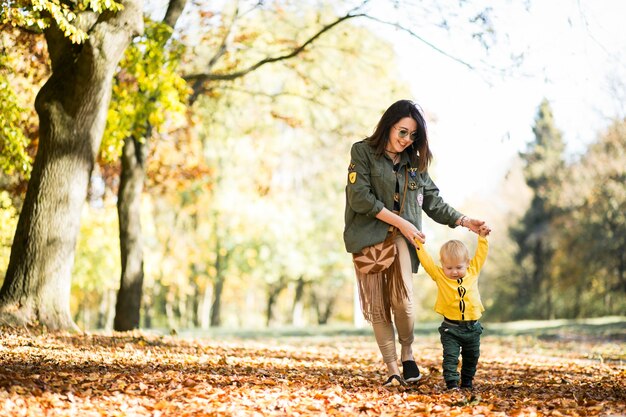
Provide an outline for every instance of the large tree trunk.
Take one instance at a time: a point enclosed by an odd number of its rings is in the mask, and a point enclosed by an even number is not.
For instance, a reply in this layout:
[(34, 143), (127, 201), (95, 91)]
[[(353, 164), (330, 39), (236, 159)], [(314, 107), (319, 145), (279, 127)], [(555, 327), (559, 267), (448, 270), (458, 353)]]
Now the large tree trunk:
[(114, 331), (125, 331), (139, 328), (143, 278), (143, 249), (140, 217), (141, 199), (145, 175), (145, 163), (148, 147), (146, 142), (142, 142), (129, 136), (125, 142), (122, 154), (122, 166), (117, 206), (118, 211), (121, 255), (121, 281), (116, 303), (114, 325)]
[(13, 325), (40, 324), (52, 330), (77, 329), (72, 319), (69, 307), (72, 270), (82, 207), (86, 197), (89, 179), (102, 138), (111, 92), (111, 83), (116, 67), (133, 35), (143, 30), (142, 9), (144, 0), (127, 0), (119, 13), (106, 12), (99, 16), (90, 12), (82, 13), (78, 20), (90, 36), (83, 45), (72, 44), (56, 26), (52, 25), (45, 31), (52, 67), (52, 75), (37, 95), (35, 106), (40, 122), (39, 146), (13, 243), (8, 268), (0, 294), (0, 322)]
[[(143, 252), (141, 243), (142, 237), (142, 228), (140, 222), (141, 196), (143, 192), (148, 144), (147, 141), (140, 142), (132, 138), (127, 138), (124, 147), (122, 158), (121, 185), (118, 194), (118, 208), (122, 270), (118, 295), (114, 325), (114, 329), (118, 331), (125, 331), (139, 328), (143, 279)], [(184, 8), (187, 0), (170, 0), (163, 22), (174, 28), (174, 27)], [(146, 130), (150, 133), (150, 127)], [(145, 123), (149, 126), (147, 119)]]

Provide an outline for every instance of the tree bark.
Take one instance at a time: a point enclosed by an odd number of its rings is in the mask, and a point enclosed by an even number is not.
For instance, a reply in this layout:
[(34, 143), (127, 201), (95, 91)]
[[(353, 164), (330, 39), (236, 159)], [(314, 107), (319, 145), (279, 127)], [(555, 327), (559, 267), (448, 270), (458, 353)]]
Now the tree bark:
[(126, 331), (139, 328), (143, 280), (144, 276), (143, 267), (143, 250), (140, 215), (141, 207), (141, 199), (145, 175), (145, 163), (147, 155), (147, 143), (140, 141), (130, 136), (125, 141), (122, 154), (122, 166), (117, 206), (119, 222), (121, 260), (121, 280), (116, 303), (114, 325), (114, 331)]
[(118, 13), (106, 12), (99, 16), (89, 12), (82, 13), (77, 21), (88, 30), (89, 37), (83, 45), (72, 44), (56, 26), (52, 25), (45, 31), (52, 67), (52, 75), (38, 93), (35, 104), (40, 123), (39, 147), (12, 246), (10, 259), (3, 285), (0, 291), (0, 322), (12, 325), (43, 325), (52, 330), (77, 330), (69, 309), (72, 270), (82, 207), (86, 198), (89, 179), (102, 138), (111, 92), (112, 77), (123, 54), (132, 37), (143, 30), (142, 9), (144, 0), (129, 0), (122, 2), (125, 8)]

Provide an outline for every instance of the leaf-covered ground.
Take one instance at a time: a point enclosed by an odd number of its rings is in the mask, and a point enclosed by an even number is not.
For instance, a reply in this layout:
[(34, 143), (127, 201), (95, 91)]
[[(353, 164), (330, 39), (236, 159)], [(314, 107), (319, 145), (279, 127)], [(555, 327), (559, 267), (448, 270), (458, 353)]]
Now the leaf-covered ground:
[(17, 416), (285, 416), (394, 416), (417, 415), (440, 416), (626, 416), (626, 349), (623, 337), (610, 340), (588, 337), (485, 336), (482, 340), (482, 354), (473, 392), (445, 390), (439, 370), (441, 352), (436, 334), (418, 335), (414, 346), (420, 366), (427, 374), (423, 384), (405, 389), (385, 389), (380, 386), (385, 376), (372, 335), (344, 336), (290, 337), (251, 339), (193, 339), (145, 334), (77, 335), (40, 334), (5, 329), (0, 336), (0, 415)]

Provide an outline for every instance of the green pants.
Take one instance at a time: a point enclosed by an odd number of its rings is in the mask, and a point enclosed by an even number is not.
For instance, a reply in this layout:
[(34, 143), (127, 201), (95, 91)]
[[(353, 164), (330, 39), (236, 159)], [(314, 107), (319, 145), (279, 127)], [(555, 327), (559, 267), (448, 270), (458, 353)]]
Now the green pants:
[[(439, 328), (440, 338), (443, 349), (443, 376), (447, 386), (458, 383), (460, 377), (462, 381), (471, 382), (475, 374), (478, 361), (480, 354), (480, 336), (483, 330), (482, 326), (477, 320), (474, 324), (468, 323), (453, 324), (444, 321)], [(459, 354), (462, 358), (461, 374), (459, 376), (458, 367)]]

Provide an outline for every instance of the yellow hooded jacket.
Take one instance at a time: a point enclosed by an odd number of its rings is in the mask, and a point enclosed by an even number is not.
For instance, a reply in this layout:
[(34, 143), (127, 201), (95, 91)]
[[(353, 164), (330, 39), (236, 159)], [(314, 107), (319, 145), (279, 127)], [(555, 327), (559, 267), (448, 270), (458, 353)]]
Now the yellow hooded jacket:
[(479, 236), (475, 255), (471, 260), (465, 276), (459, 280), (447, 278), (441, 266), (435, 264), (432, 258), (424, 248), (422, 244), (418, 242), (417, 254), (421, 264), (430, 277), (437, 283), (438, 293), (434, 309), (438, 313), (451, 320), (478, 320), (484, 311), (478, 287), (478, 277), (488, 253), (488, 242), (486, 238)]

